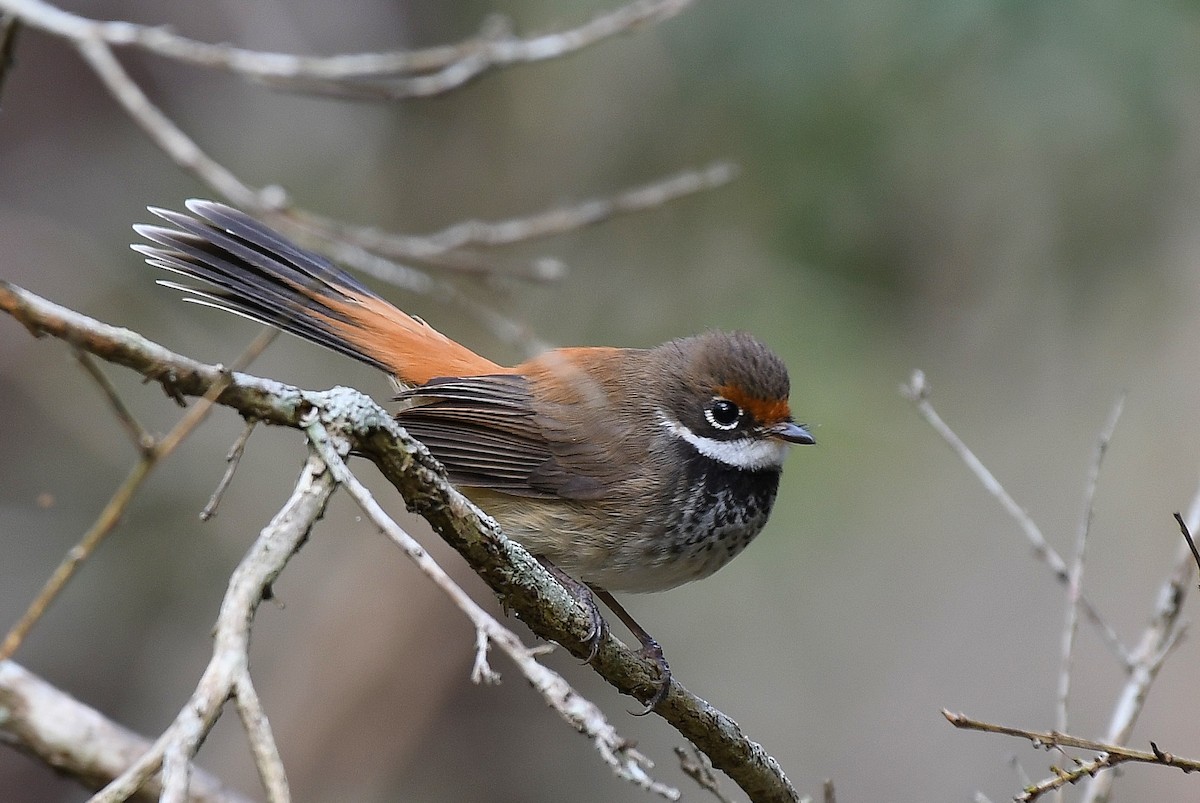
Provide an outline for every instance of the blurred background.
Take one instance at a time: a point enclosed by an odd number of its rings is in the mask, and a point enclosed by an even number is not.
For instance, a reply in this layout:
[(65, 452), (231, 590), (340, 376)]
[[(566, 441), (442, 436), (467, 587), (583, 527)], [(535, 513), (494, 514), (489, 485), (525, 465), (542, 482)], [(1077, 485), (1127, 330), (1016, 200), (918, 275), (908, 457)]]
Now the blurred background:
[[(820, 441), (791, 455), (772, 524), (744, 555), (709, 581), (623, 602), (660, 639), (679, 681), (735, 718), (809, 794), (832, 777), (841, 801), (1007, 799), (1063, 759), (1001, 737), (955, 731), (939, 715), (942, 707), (1030, 729), (1051, 729), (1064, 595), (1017, 530), (897, 391), (915, 367), (927, 372), (936, 405), (1066, 555), (1071, 551), (1093, 444), (1117, 396), (1129, 394), (1099, 485), (1084, 587), (1127, 643), (1136, 643), (1180, 539), (1170, 514), (1187, 508), (1198, 483), (1200, 363), (1200, 10), (1193, 4), (1070, 0), (1060, 3), (759, 2), (715, 1), (562, 60), (495, 73), (443, 98), (377, 105), (286, 95), (132, 51), (119, 54), (149, 94), (214, 157), (252, 185), (281, 184), (300, 205), (353, 222), (422, 234), (468, 218), (501, 219), (602, 195), (721, 158), (738, 163), (741, 178), (722, 189), (564, 236), (489, 252), (501, 271), (549, 256), (568, 266), (561, 282), (448, 280), (551, 343), (644, 346), (711, 327), (752, 329), (784, 355), (793, 375), (792, 407)], [(647, 795), (611, 777), (586, 740), (571, 733), (498, 655), (501, 687), (471, 686), (472, 630), (450, 604), (340, 496), (258, 614), (251, 661), (299, 801), (636, 801)], [(210, 650), (209, 634), (230, 570), (288, 493), (305, 454), (295, 431), (258, 429), (215, 521), (199, 521), (242, 420), (221, 409), (149, 480), (120, 527), (58, 601), (15, 659), (135, 731), (158, 734), (193, 688)], [(126, 246), (145, 208), (213, 194), (168, 161), (117, 107), (69, 46), (30, 29), (21, 38), (0, 114), (0, 277), (204, 361), (232, 361), (258, 328), (213, 311), (184, 306)], [(127, 439), (62, 342), (34, 339), (7, 317), (0, 322), (0, 625), (11, 624), (136, 461)], [(444, 44), (472, 35), (492, 11), (509, 15), (523, 35), (577, 24), (614, 3), (305, 1), (131, 2), (73, 4), (89, 16), (168, 25), (195, 39), (316, 55)], [(1187, 639), (1165, 665), (1134, 735), (1180, 755), (1200, 756), (1198, 642)], [(561, 652), (547, 659), (657, 761), (656, 775), (702, 800), (670, 751), (682, 739)], [(251, 370), (310, 389), (351, 384), (385, 401), (391, 390), (380, 374), (297, 341), (281, 339)], [(1086, 624), (1075, 657), (1071, 731), (1101, 738), (1125, 675)], [(11, 750), (0, 750), (0, 800), (79, 801), (86, 793)], [(381, 288), (392, 300), (501, 362), (522, 356), (457, 307)], [(202, 749), (200, 763), (249, 794), (260, 788), (231, 712)], [(1135, 765), (1117, 783), (1120, 800), (1194, 799), (1195, 777)], [(105, 369), (145, 427), (166, 431), (181, 411), (128, 371)], [(418, 521), (402, 519), (476, 598), (496, 608), (486, 588)], [(360, 472), (398, 516), (404, 503), (363, 463)]]

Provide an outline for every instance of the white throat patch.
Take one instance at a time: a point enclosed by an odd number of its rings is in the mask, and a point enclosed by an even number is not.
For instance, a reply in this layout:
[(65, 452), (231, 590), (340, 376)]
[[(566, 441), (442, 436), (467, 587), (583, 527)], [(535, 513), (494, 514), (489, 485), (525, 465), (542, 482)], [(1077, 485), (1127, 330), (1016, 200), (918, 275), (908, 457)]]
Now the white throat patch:
[(659, 410), (660, 423), (668, 431), (690, 444), (701, 454), (726, 465), (743, 470), (754, 471), (772, 468), (781, 468), (788, 453), (788, 444), (771, 438), (756, 439), (748, 438), (726, 441), (698, 435), (685, 425), (667, 416), (663, 411)]

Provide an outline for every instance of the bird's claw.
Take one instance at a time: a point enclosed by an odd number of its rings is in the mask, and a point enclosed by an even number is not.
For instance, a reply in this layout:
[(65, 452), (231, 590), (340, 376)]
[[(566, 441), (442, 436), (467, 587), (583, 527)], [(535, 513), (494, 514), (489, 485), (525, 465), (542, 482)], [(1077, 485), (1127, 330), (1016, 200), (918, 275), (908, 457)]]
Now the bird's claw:
[(654, 664), (658, 671), (658, 678), (655, 692), (645, 703), (645, 709), (639, 712), (629, 712), (635, 716), (645, 716), (651, 712), (666, 699), (671, 687), (672, 675), (670, 668), (657, 641), (647, 635), (642, 642), (642, 648), (638, 653), (643, 659)]

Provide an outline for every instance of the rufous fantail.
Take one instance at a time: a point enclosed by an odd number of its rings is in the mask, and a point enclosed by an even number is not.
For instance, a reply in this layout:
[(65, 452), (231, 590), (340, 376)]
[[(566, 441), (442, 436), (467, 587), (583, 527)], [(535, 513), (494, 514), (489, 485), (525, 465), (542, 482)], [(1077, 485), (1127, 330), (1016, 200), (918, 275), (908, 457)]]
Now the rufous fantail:
[(133, 245), (151, 265), (206, 283), (202, 288), (162, 280), (158, 283), (188, 293), (186, 300), (223, 309), (281, 329), (388, 372), (400, 385), (398, 422), (443, 464), (452, 483), (498, 522), (503, 530), (546, 564), (593, 616), (593, 654), (607, 628), (585, 583), (630, 627), (660, 671), (660, 686), (647, 704), (650, 711), (668, 692), (670, 671), (656, 642), (612, 599), (611, 591), (662, 591), (712, 574), (741, 552), (764, 527), (775, 500), (782, 466), (791, 444), (814, 444), (810, 431), (791, 419), (787, 367), (773, 351), (748, 333), (714, 331), (673, 340), (651, 349), (596, 347), (555, 349), (512, 367), (500, 366), (406, 314), (319, 255), (301, 248), (242, 212), (212, 201), (192, 200), (185, 205), (196, 217), (151, 206), (150, 211), (177, 228), (137, 224), (135, 231), (157, 245)]

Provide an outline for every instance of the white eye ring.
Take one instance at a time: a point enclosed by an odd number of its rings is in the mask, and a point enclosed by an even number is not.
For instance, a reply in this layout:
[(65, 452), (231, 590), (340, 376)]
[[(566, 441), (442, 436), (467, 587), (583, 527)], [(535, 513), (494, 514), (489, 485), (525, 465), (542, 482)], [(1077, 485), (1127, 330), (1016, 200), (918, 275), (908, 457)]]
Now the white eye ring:
[[(724, 431), (730, 431), (736, 429), (742, 418), (742, 411), (740, 407), (726, 398), (718, 396), (705, 408), (704, 413), (706, 420), (713, 428)], [(719, 412), (722, 419), (727, 418), (731, 413), (733, 416), (732, 420), (724, 421), (717, 418)]]

